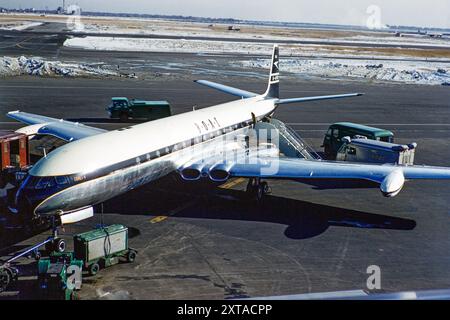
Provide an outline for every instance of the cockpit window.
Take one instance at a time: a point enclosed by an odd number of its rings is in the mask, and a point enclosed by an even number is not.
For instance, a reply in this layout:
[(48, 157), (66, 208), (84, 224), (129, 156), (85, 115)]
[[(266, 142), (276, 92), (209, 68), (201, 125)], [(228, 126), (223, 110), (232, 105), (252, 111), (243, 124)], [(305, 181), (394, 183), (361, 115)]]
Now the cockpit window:
[(29, 189), (37, 189), (35, 190), (55, 187), (66, 187), (75, 182), (78, 182), (74, 178), (74, 176), (66, 176), (46, 177), (29, 176), (24, 183), (24, 188)]
[(39, 189), (48, 188), (55, 186), (55, 179), (52, 177), (43, 177), (36, 183), (35, 188), (35, 189)]
[(56, 183), (59, 185), (64, 185), (69, 183), (69, 178), (66, 176), (57, 176), (56, 178), (55, 176)]

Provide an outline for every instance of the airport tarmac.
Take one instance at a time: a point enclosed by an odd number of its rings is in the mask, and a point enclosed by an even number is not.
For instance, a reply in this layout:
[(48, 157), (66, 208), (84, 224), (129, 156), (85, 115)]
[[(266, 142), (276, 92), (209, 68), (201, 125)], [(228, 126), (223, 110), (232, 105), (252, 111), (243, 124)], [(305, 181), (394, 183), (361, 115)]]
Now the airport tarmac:
[[(135, 264), (123, 264), (101, 271), (97, 276), (84, 279), (80, 299), (216, 299), (267, 296), (358, 289), (366, 289), (367, 269), (371, 264), (381, 267), (381, 291), (390, 292), (408, 290), (443, 289), (450, 287), (450, 223), (449, 219), (450, 185), (444, 181), (409, 182), (396, 198), (386, 199), (375, 189), (351, 190), (315, 190), (308, 186), (288, 181), (271, 181), (272, 193), (259, 205), (246, 199), (243, 191), (247, 182), (242, 179), (233, 180), (218, 188), (207, 181), (191, 183), (182, 182), (174, 175), (104, 203), (104, 223), (122, 223), (130, 227), (130, 245), (139, 251)], [(37, 55), (47, 58), (105, 64), (112, 66), (120, 65), (121, 70), (140, 73), (138, 79), (120, 78), (44, 78), (25, 76), (0, 79), (0, 129), (16, 129), (23, 126), (6, 117), (5, 113), (15, 109), (55, 117), (61, 117), (112, 130), (124, 125), (107, 119), (106, 108), (112, 96), (169, 101), (175, 114), (232, 100), (229, 96), (195, 84), (192, 80), (202, 78), (236, 86), (250, 91), (263, 92), (266, 84), (267, 70), (244, 70), (230, 66), (230, 56), (123, 52), (102, 52), (60, 47), (66, 36), (56, 33), (54, 23), (39, 27), (50, 34), (35, 35), (0, 32), (0, 54), (5, 55)], [(281, 95), (289, 97), (356, 92), (365, 92), (364, 97), (282, 106), (276, 110), (276, 117), (292, 126), (310, 145), (319, 151), (326, 128), (333, 122), (348, 121), (372, 125), (393, 130), (399, 143), (418, 142), (415, 163), (450, 167), (450, 128), (449, 87), (309, 79), (283, 74), (281, 78)], [(31, 258), (18, 262), (22, 275), (16, 289), (0, 295), (0, 299), (39, 298), (34, 287), (36, 264)], [(3, 230), (0, 236), (0, 259), (10, 257), (25, 247), (47, 238), (49, 231), (26, 239), (20, 230)], [(94, 218), (66, 227), (64, 237), (69, 240), (73, 234), (93, 228), (102, 220), (98, 213)]]
[[(449, 183), (444, 181), (409, 182), (398, 196), (392, 199), (384, 198), (377, 189), (349, 190), (315, 190), (309, 186), (287, 181), (271, 181), (272, 193), (259, 205), (246, 199), (243, 191), (247, 182), (241, 178), (214, 189), (209, 182), (185, 183), (174, 175), (104, 203), (104, 223), (122, 223), (130, 227), (130, 245), (139, 251), (135, 264), (123, 264), (101, 271), (97, 276), (84, 279), (80, 299), (216, 299), (267, 296), (358, 289), (366, 289), (367, 268), (372, 265), (380, 266), (382, 291), (389, 292), (408, 290), (442, 289), (450, 287), (450, 256)], [(437, 86), (394, 85), (357, 82), (281, 79), (282, 97), (302, 96), (351, 92), (364, 92), (365, 96), (351, 99), (282, 106), (276, 112), (276, 118), (290, 124), (315, 148), (320, 150), (323, 135), (331, 122), (346, 121), (377, 125), (394, 131), (398, 143), (408, 143), (414, 141), (418, 143), (416, 163), (448, 166), (450, 155), (448, 140), (450, 136), (450, 93), (447, 87)], [(195, 105), (199, 108), (234, 99), (186, 80), (160, 77), (153, 80), (131, 79), (95, 79), (43, 78), (24, 76), (2, 79), (0, 86), (0, 129), (14, 129), (22, 126), (4, 116), (7, 111), (18, 109), (29, 112), (77, 120), (108, 129), (114, 129), (122, 125), (108, 120), (105, 108), (111, 96), (125, 96), (151, 100), (166, 99), (172, 103), (174, 113), (187, 112)], [(0, 295), (3, 299), (38, 298), (34, 289), (35, 262), (30, 258), (19, 261), (23, 274), (15, 290)], [(207, 77), (213, 80), (260, 92), (265, 88), (265, 80), (248, 77)], [(3, 259), (23, 248), (46, 238), (50, 233), (45, 232), (28, 239), (17, 238), (0, 252)], [(94, 218), (66, 227), (64, 235), (69, 241), (72, 234), (87, 230), (100, 223), (101, 217), (98, 213)], [(6, 231), (2, 243), (11, 242)]]

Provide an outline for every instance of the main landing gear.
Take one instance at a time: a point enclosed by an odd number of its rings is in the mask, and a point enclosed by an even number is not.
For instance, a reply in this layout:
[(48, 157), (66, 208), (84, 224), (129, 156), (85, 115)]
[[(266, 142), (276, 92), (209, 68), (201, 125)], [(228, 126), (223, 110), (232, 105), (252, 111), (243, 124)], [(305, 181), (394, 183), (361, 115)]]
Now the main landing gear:
[(259, 178), (250, 178), (247, 185), (246, 191), (250, 198), (257, 200), (258, 202), (262, 200), (264, 196), (265, 195), (271, 193), (271, 189), (266, 181), (261, 181), (261, 179)]

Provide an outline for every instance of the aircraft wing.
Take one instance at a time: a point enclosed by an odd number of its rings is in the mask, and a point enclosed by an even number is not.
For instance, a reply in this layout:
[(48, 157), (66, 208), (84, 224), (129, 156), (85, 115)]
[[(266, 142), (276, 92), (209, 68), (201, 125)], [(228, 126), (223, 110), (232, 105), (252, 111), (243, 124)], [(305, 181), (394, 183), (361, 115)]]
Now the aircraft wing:
[(69, 142), (81, 139), (90, 136), (106, 132), (106, 130), (101, 129), (88, 126), (82, 124), (64, 120), (18, 111), (7, 112), (7, 116), (26, 124), (31, 125), (16, 131), (18, 132), (22, 132), (28, 135), (33, 135), (37, 134), (42, 135), (51, 135)]
[(196, 83), (213, 88), (220, 91), (236, 96), (238, 96), (242, 98), (248, 98), (257, 96), (258, 94), (240, 89), (228, 86), (213, 82), (205, 80), (195, 80)]
[(442, 167), (418, 166), (378, 165), (314, 160), (307, 160), (292, 158), (260, 157), (248, 158), (248, 163), (235, 163), (231, 165), (229, 170), (230, 176), (237, 177), (285, 178), (290, 179), (302, 178), (307, 179), (362, 179), (380, 183), (384, 180), (386, 176), (395, 171), (402, 172), (406, 180), (421, 179), (450, 179), (450, 169)]
[(243, 155), (244, 153), (229, 159), (215, 161), (210, 158), (206, 163), (202, 160), (190, 165), (186, 171), (179, 170), (182, 176), (185, 171), (187, 178), (200, 176), (200, 172), (195, 175), (192, 169), (200, 168), (201, 173), (206, 173), (213, 181), (224, 181), (233, 177), (298, 180), (304, 183), (319, 186), (325, 186), (330, 189), (344, 188), (357, 181), (357, 186), (378, 186), (383, 194), (388, 197), (396, 196), (402, 188), (406, 180), (421, 179), (450, 179), (450, 168), (423, 166), (382, 165), (339, 162), (333, 161), (311, 160), (275, 156), (271, 155)]
[(364, 94), (360, 93), (351, 93), (349, 94), (328, 95), (326, 96), (317, 96), (309, 97), (297, 98), (277, 99), (279, 100), (275, 103), (278, 105), (284, 104), (297, 103), (313, 101), (336, 99), (352, 97), (361, 96)]

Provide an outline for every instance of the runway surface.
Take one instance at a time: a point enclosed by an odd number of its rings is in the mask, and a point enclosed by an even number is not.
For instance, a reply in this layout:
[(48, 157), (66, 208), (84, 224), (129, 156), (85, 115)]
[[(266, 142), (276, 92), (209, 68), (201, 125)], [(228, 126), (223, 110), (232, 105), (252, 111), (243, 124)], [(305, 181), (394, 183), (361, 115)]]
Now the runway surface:
[[(107, 202), (104, 206), (104, 223), (122, 223), (130, 227), (130, 245), (139, 251), (135, 264), (123, 264), (101, 271), (97, 276), (84, 279), (80, 298), (167, 299), (215, 299), (268, 296), (343, 290), (366, 289), (367, 269), (371, 264), (381, 267), (381, 285), (384, 292), (450, 288), (450, 282), (450, 184), (446, 181), (409, 182), (398, 196), (392, 199), (384, 198), (377, 189), (349, 190), (315, 190), (308, 186), (288, 181), (271, 181), (272, 193), (259, 205), (246, 199), (244, 192), (246, 181), (242, 179), (233, 180), (220, 187), (206, 181), (193, 183), (181, 182), (176, 174)], [(203, 78), (262, 93), (266, 84), (266, 71), (237, 69), (230, 65), (230, 56), (104, 52), (69, 49), (60, 47), (65, 36), (55, 35), (54, 25), (45, 25), (51, 34), (20, 38), (0, 32), (0, 55), (39, 55), (47, 58), (117, 65), (126, 72), (139, 71), (139, 79), (115, 78), (98, 79), (82, 78), (44, 78), (25, 76), (0, 79), (0, 129), (16, 129), (23, 126), (5, 116), (7, 111), (19, 110), (77, 121), (111, 130), (125, 125), (108, 119), (105, 109), (112, 96), (169, 101), (175, 114), (232, 100), (229, 96), (195, 84), (192, 80)], [(325, 131), (330, 123), (348, 121), (378, 126), (394, 131), (398, 143), (418, 142), (415, 163), (450, 167), (450, 87), (436, 86), (396, 85), (358, 81), (317, 80), (281, 75), (281, 96), (289, 97), (356, 92), (364, 92), (364, 96), (358, 98), (281, 106), (277, 109), (275, 117), (291, 125), (310, 145), (319, 151)], [(35, 279), (36, 263), (31, 259), (22, 259), (19, 265), (22, 275), (16, 289), (0, 295), (0, 299), (36, 298)], [(48, 231), (28, 238), (16, 230), (1, 230), (0, 235), (0, 258), (4, 259), (48, 236)], [(101, 221), (98, 213), (94, 218), (66, 227), (64, 237), (69, 240), (73, 234), (90, 229)], [(120, 144), (113, 147), (120, 153)]]

